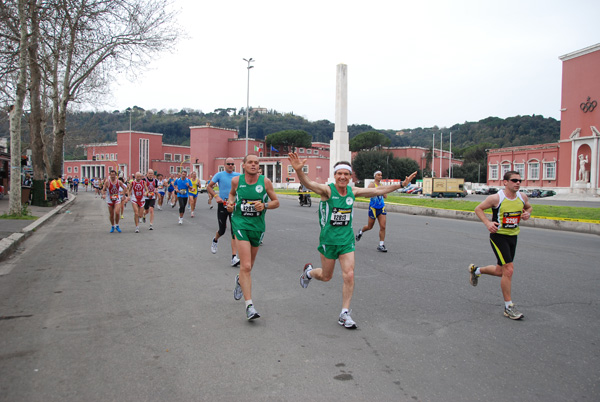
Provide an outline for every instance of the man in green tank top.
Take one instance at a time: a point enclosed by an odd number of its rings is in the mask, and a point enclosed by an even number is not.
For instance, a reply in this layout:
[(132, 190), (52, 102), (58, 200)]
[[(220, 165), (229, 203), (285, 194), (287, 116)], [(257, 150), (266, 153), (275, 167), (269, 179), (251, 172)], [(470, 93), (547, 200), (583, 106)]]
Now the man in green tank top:
[(235, 280), (234, 299), (239, 300), (244, 295), (246, 307), (246, 316), (249, 321), (260, 317), (253, 304), (251, 292), (252, 285), (251, 272), (265, 229), (265, 215), (267, 209), (275, 209), (279, 207), (279, 201), (270, 180), (259, 174), (259, 158), (255, 155), (247, 155), (243, 161), (244, 174), (233, 178), (231, 182), (231, 189), (227, 203), (227, 211), (231, 213), (232, 227), (240, 260), (240, 270)]
[(354, 329), (358, 326), (351, 317), (350, 305), (354, 289), (355, 239), (352, 224), (353, 208), (355, 197), (374, 197), (386, 194), (405, 186), (416, 177), (417, 171), (405, 178), (404, 182), (398, 185), (382, 186), (375, 188), (359, 188), (351, 186), (352, 170), (350, 163), (343, 161), (335, 164), (333, 174), (335, 182), (328, 185), (317, 183), (309, 179), (302, 170), (307, 160), (300, 160), (296, 153), (289, 153), (289, 159), (302, 185), (313, 191), (321, 197), (321, 201), (319, 205), (319, 216), (321, 229), (318, 250), (321, 256), (321, 268), (314, 268), (311, 263), (305, 265), (300, 280), (301, 288), (307, 288), (311, 278), (326, 282), (332, 278), (336, 260), (340, 261), (343, 279), (343, 297), (342, 310), (339, 316), (338, 323), (348, 329)]
[[(503, 176), (505, 188), (497, 193), (489, 196), (475, 208), (476, 215), (484, 224), (490, 233), (490, 242), (497, 259), (497, 265), (490, 265), (483, 267), (478, 267), (473, 264), (469, 265), (469, 281), (472, 286), (477, 286), (479, 276), (483, 274), (501, 277), (501, 288), (505, 303), (504, 315), (509, 318), (515, 320), (521, 319), (524, 315), (518, 311), (512, 301), (511, 292), (512, 278), (514, 269), (513, 260), (516, 252), (517, 236), (520, 232), (519, 221), (529, 219), (532, 209), (527, 196), (519, 192), (521, 181), (520, 174), (516, 171), (509, 171)], [(484, 210), (492, 208), (492, 222), (486, 217)]]

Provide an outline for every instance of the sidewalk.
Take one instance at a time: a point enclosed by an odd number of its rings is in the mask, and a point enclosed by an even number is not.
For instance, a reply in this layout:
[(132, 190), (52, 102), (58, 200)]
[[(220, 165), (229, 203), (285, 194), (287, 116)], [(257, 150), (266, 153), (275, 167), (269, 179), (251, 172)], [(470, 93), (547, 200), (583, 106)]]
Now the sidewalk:
[[(0, 261), (8, 257), (13, 250), (23, 241), (32, 234), (34, 230), (62, 210), (69, 207), (75, 201), (76, 195), (69, 193), (69, 200), (55, 207), (27, 206), (32, 216), (38, 219), (31, 220), (0, 219)], [(0, 201), (0, 215), (8, 213), (9, 207), (9, 196), (5, 195)]]

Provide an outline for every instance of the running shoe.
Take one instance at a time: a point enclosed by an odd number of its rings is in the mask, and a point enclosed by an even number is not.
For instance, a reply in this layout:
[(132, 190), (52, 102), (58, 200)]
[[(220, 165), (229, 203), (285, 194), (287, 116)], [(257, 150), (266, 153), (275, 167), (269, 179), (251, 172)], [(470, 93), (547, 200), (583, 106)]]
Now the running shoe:
[(121, 215), (121, 219), (124, 219), (124, 215)]
[(513, 320), (518, 320), (524, 317), (524, 315), (517, 310), (515, 305), (511, 303), (508, 307), (505, 307), (504, 312), (504, 316), (505, 316)]
[(307, 273), (311, 271), (314, 267), (310, 264), (306, 264), (303, 270), (303, 272), (300, 278), (300, 283), (302, 288), (307, 288), (312, 278), (307, 277)]
[(146, 218), (145, 214), (142, 218), (142, 222), (145, 223), (146, 223)]
[(121, 233), (122, 232), (119, 226), (117, 225), (116, 224), (115, 228), (117, 232)]
[(360, 241), (362, 237), (363, 233), (362, 230), (359, 230), (358, 234), (355, 237), (356, 241)]
[(236, 275), (234, 293), (234, 299), (236, 300), (240, 300), (243, 295), (243, 293), (241, 287), (239, 283), (239, 275)]
[(477, 275), (475, 272), (477, 268), (474, 264), (470, 264), (469, 269), (468, 267), (469, 273), (469, 282), (473, 287), (477, 286), (478, 282), (478, 277), (481, 275)]
[(377, 248), (378, 251), (382, 252), (386, 252), (388, 251), (385, 246), (386, 245), (379, 245)]
[(162, 210), (162, 208), (160, 205), (158, 206), (157, 207), (158, 210)]
[(149, 230), (153, 230), (153, 228), (152, 224), (150, 224), (149, 229)]
[(174, 208), (175, 206), (175, 204), (173, 203), (171, 203), (171, 207)]
[(210, 209), (213, 209), (213, 205), (210, 205)]
[(340, 314), (338, 321), (339, 325), (343, 326), (348, 329), (355, 329), (357, 328), (356, 324), (352, 319), (350, 315), (351, 314), (351, 310), (347, 312), (345, 312)]
[(110, 233), (114, 233), (115, 229), (115, 228), (113, 225), (110, 230)]
[(217, 252), (218, 247), (218, 243), (213, 237), (213, 240), (211, 246), (211, 253), (216, 254)]
[(247, 318), (248, 320), (252, 320), (260, 317), (259, 313), (256, 310), (252, 304), (251, 304), (247, 306), (246, 311)]
[(231, 265), (232, 267), (239, 266), (240, 262), (240, 260), (237, 255), (236, 255), (232, 257)]
[(191, 212), (191, 217), (194, 218), (194, 211)]
[(180, 217), (178, 223), (180, 225), (182, 225), (183, 221), (182, 217), (181, 219)]
[(139, 233), (140, 231), (139, 232), (139, 227), (136, 227), (135, 232), (135, 233)]

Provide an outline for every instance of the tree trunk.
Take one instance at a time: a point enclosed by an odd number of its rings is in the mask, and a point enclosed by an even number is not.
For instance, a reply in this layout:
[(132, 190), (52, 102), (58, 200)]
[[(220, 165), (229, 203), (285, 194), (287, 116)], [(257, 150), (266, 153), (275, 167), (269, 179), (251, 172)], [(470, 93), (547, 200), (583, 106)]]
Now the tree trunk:
[(31, 33), (28, 50), (29, 56), (30, 82), (29, 88), (30, 94), (31, 111), (29, 124), (30, 128), (33, 169), (33, 180), (35, 184), (32, 189), (32, 205), (36, 205), (41, 206), (45, 205), (45, 195), (44, 176), (46, 172), (44, 161), (44, 144), (42, 138), (42, 121), (43, 115), (41, 101), (41, 69), (39, 63), (38, 53), (39, 47), (39, 25), (37, 0), (29, 0), (29, 16), (31, 23)]
[(64, 138), (66, 131), (66, 119), (67, 101), (61, 100), (60, 105), (54, 108), (55, 115), (53, 117), (54, 126), (53, 133), (53, 147), (51, 159), (51, 170), (50, 177), (57, 177), (62, 175), (63, 163), (63, 150)]
[(20, 35), (19, 62), (19, 72), (16, 93), (15, 102), (10, 111), (11, 158), (10, 177), (9, 215), (22, 215), (21, 194), (21, 121), (23, 110), (23, 106), (26, 93), (27, 75), (27, 43), (28, 39), (26, 11), (26, 0), (18, 0)]

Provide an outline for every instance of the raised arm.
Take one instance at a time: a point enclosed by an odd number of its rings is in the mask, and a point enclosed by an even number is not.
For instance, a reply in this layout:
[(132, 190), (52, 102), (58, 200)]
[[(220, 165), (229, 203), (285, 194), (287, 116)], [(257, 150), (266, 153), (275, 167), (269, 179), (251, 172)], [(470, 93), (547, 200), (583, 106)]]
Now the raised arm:
[(303, 185), (317, 194), (326, 199), (330, 198), (331, 192), (330, 187), (324, 184), (317, 183), (309, 179), (302, 170), (303, 167), (307, 159), (300, 160), (298, 156), (295, 152), (292, 152), (287, 155), (289, 155), (289, 160), (292, 166), (296, 172), (301, 183)]
[(406, 176), (403, 182), (399, 184), (395, 185), (374, 187), (362, 188), (354, 187), (353, 191), (356, 197), (373, 197), (386, 194), (406, 186), (416, 177), (418, 171), (414, 171), (410, 176)]

